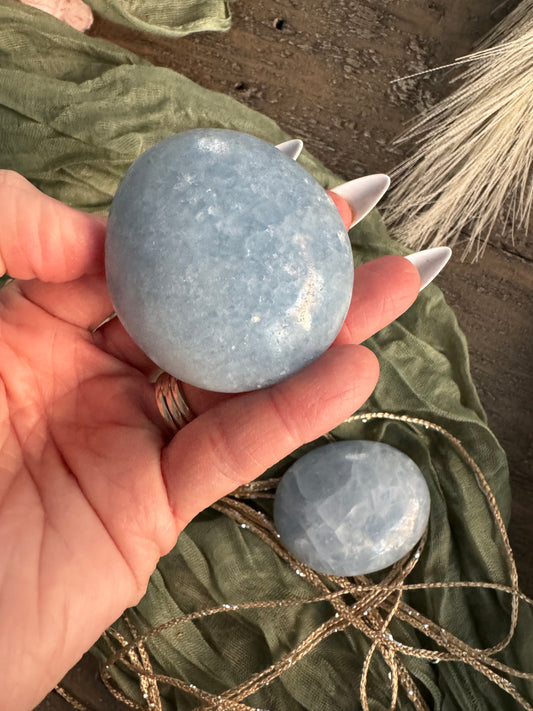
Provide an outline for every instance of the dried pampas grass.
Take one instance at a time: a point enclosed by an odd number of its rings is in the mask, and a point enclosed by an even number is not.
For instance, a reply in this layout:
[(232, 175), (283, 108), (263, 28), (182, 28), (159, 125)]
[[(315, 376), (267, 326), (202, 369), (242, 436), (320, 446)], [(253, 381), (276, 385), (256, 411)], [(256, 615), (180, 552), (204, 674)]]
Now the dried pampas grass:
[(468, 69), (461, 75), (462, 87), (430, 110), (399, 141), (414, 140), (418, 147), (413, 155), (393, 171), (395, 189), (385, 213), (385, 219), (396, 237), (413, 248), (446, 244), (451, 246), (464, 240), (464, 256), (473, 252), (474, 258), (481, 256), (498, 218), (509, 219), (513, 229), (528, 226), (533, 196), (533, 0), (524, 0), (487, 38), (481, 50), (458, 60), (453, 64), (468, 64)]

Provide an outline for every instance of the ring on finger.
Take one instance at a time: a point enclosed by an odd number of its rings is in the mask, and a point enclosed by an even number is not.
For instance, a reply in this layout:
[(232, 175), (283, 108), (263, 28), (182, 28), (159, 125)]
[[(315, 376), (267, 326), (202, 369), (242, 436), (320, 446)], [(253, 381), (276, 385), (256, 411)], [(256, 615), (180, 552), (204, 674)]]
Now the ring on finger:
[(196, 416), (192, 409), (187, 402), (180, 388), (179, 381), (175, 378), (164, 371), (157, 379), (155, 393), (157, 405), (160, 413), (167, 424), (177, 431), (193, 420)]

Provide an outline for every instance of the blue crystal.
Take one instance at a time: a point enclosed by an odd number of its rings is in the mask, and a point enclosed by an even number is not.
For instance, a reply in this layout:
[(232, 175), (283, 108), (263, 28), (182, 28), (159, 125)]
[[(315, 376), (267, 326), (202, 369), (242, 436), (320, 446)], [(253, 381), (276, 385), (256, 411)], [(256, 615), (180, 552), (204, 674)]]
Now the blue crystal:
[(428, 487), (418, 466), (404, 453), (384, 443), (365, 441), (342, 441), (320, 447), (304, 455), (287, 470), (278, 487), (274, 504), (274, 521), (282, 542), (295, 557), (318, 572), (345, 576), (362, 575), (385, 568), (401, 559), (419, 541), (427, 526), (430, 507), (430, 497)]
[(171, 136), (148, 150), (131, 166), (120, 185), (110, 210), (106, 247), (106, 270), (109, 289), (117, 314), (134, 340), (160, 367), (181, 380), (213, 391), (238, 392), (267, 386), (288, 376), (318, 357), (333, 342), (346, 316), (353, 285), (353, 263), (348, 236), (337, 210), (326, 192), (302, 167), (269, 144), (250, 135), (222, 129), (198, 129)]

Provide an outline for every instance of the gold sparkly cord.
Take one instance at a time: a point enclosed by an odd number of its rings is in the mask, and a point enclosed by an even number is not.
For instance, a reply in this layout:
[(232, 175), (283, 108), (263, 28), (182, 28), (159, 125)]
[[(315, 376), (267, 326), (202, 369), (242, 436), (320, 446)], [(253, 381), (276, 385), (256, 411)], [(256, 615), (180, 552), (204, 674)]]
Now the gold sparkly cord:
[[(533, 602), (519, 590), (516, 565), (503, 520), (493, 493), (482, 471), (457, 438), (442, 427), (428, 420), (384, 412), (368, 412), (354, 415), (345, 422), (381, 420), (392, 420), (439, 433), (447, 440), (473, 472), (498, 530), (504, 550), (510, 585), (468, 581), (406, 584), (405, 580), (416, 565), (426, 541), (426, 535), (411, 553), (392, 567), (381, 582), (374, 583), (366, 576), (351, 578), (318, 574), (293, 557), (282, 545), (271, 520), (248, 504), (245, 500), (273, 497), (279, 479), (258, 480), (240, 487), (229, 496), (218, 501), (213, 507), (257, 535), (301, 576), (315, 587), (317, 593), (307, 598), (229, 604), (201, 610), (170, 620), (140, 635), (125, 615), (133, 639), (128, 640), (111, 628), (105, 633), (111, 652), (101, 670), (102, 681), (115, 697), (133, 709), (160, 711), (163, 707), (158, 684), (166, 684), (196, 697), (200, 703), (196, 709), (226, 711), (251, 711), (243, 701), (293, 666), (329, 635), (353, 626), (372, 641), (361, 670), (360, 699), (364, 711), (369, 711), (368, 672), (377, 651), (390, 669), (390, 711), (397, 708), (400, 686), (416, 711), (430, 711), (420, 692), (399, 656), (409, 656), (435, 663), (452, 662), (468, 664), (510, 695), (527, 711), (533, 711), (533, 707), (519, 692), (509, 677), (533, 680), (533, 673), (514, 669), (495, 659), (494, 655), (508, 646), (517, 626), (519, 601), (533, 606)], [(217, 696), (174, 677), (157, 674), (153, 671), (145, 646), (147, 640), (169, 629), (229, 611), (276, 608), (313, 604), (330, 601), (334, 615), (317, 628), (302, 642), (271, 666), (253, 675), (242, 683)], [(454, 588), (488, 589), (509, 594), (512, 599), (508, 634), (497, 644), (485, 649), (473, 648), (407, 604), (402, 598), (403, 591)], [(412, 647), (395, 639), (388, 629), (394, 618), (403, 622), (435, 642), (439, 649), (433, 650)], [(121, 691), (112, 678), (111, 668), (119, 664), (137, 674), (145, 704), (139, 704)], [(55, 690), (78, 711), (90, 711), (87, 707), (59, 685)], [(325, 438), (335, 442), (335, 437), (329, 433)]]

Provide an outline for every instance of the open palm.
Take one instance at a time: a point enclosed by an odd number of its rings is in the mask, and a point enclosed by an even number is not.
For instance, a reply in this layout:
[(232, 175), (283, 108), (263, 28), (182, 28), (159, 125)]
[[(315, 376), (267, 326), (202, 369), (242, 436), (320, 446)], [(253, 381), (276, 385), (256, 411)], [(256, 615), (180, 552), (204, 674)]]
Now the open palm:
[(113, 310), (105, 283), (103, 263), (105, 221), (71, 209), (40, 193), (16, 173), (0, 172), (0, 273), (6, 271), (16, 279), (0, 291), (0, 667), (4, 673), (0, 711), (30, 710), (127, 607), (137, 603), (160, 556), (169, 551), (186, 523), (213, 501), (255, 477), (291, 451), (337, 425), (363, 403), (375, 385), (379, 370), (373, 353), (358, 344), (398, 316), (412, 303), (418, 290), (418, 274), (411, 264), (398, 256), (379, 259), (358, 269), (351, 311), (334, 346), (315, 363), (279, 385), (264, 390), (231, 397), (183, 386), (197, 418), (172, 438), (158, 412), (151, 378), (156, 368), (128, 337), (117, 318), (93, 331)]

